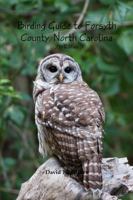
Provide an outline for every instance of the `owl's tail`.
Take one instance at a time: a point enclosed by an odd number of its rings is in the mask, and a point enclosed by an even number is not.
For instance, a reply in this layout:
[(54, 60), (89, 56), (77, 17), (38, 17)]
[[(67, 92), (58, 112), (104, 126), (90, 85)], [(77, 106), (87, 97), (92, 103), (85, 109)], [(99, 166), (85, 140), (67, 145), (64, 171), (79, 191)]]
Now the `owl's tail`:
[(102, 178), (101, 161), (101, 156), (99, 155), (94, 155), (90, 160), (84, 161), (83, 166), (83, 173), (84, 171), (83, 179), (83, 183), (86, 189), (101, 189), (102, 187)]

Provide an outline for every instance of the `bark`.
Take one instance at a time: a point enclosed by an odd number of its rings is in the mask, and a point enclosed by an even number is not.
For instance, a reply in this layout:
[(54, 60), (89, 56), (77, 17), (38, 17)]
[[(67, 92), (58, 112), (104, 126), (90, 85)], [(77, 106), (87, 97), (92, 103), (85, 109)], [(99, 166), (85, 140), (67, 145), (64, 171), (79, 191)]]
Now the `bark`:
[(115, 200), (120, 199), (120, 197), (130, 192), (133, 192), (133, 168), (128, 163), (127, 158), (104, 158), (103, 161), (102, 171), (103, 175), (103, 187), (102, 194), (98, 190), (93, 191), (91, 190), (86, 192), (83, 187), (75, 180), (66, 175), (63, 171), (63, 169), (55, 158), (51, 158), (40, 166), (30, 179), (26, 182), (22, 184), (17, 200), (94, 200), (98, 199), (107, 200)]

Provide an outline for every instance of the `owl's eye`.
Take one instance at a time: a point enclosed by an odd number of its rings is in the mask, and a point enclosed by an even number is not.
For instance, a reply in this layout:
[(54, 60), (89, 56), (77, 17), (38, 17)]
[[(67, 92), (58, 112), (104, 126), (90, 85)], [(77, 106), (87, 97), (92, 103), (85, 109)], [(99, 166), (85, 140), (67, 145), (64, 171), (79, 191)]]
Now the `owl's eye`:
[(72, 67), (66, 67), (64, 71), (67, 73), (69, 73), (73, 70)]
[(53, 73), (56, 72), (58, 71), (56, 70), (58, 70), (56, 66), (52, 65), (48, 67), (48, 70)]

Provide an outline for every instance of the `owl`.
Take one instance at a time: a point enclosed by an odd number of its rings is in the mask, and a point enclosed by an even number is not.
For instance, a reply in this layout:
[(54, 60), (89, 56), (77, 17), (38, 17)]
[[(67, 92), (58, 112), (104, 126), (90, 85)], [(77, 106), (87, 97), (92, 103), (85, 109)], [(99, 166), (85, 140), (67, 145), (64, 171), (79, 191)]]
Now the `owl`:
[(39, 149), (40, 153), (44, 155), (55, 156), (64, 168), (65, 172), (84, 186), (85, 190), (94, 189), (102, 189), (102, 174), (101, 170), (102, 158), (102, 141), (103, 133), (104, 111), (101, 100), (95, 91), (90, 88), (83, 80), (80, 68), (77, 62), (69, 56), (62, 54), (54, 54), (46, 57), (40, 62), (38, 69), (37, 76), (34, 82), (33, 95), (35, 106), (35, 121), (38, 129)]

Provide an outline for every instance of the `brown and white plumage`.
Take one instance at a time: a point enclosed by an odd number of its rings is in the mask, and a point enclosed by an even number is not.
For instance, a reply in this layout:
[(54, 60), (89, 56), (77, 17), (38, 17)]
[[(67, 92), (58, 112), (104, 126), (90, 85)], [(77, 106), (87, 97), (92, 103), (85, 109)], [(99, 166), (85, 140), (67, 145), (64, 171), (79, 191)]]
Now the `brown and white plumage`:
[[(99, 97), (96, 92), (91, 89), (82, 79), (81, 72), (79, 66), (71, 57), (61, 54), (53, 54), (53, 55), (46, 57), (40, 64), (37, 77), (34, 84), (33, 96), (35, 103), (35, 120), (38, 128), (39, 150), (42, 154), (51, 154), (56, 156), (59, 160), (68, 174), (83, 184), (86, 189), (92, 188), (93, 189), (100, 189), (102, 186), (102, 174), (101, 170), (102, 148), (102, 126), (104, 119), (104, 112), (102, 104)], [(46, 71), (50, 69), (50, 73)], [(60, 73), (62, 77), (60, 81)]]

